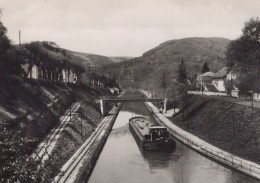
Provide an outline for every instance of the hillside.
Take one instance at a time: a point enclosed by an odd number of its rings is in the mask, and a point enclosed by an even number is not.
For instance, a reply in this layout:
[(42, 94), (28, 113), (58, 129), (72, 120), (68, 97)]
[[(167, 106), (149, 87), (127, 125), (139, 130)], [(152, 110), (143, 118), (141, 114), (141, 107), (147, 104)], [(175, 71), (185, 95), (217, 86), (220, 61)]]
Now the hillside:
[(99, 55), (92, 54), (86, 53), (78, 52), (67, 50), (65, 51), (72, 55), (78, 58), (81, 58), (81, 61), (85, 67), (86, 68), (96, 66), (102, 66), (108, 64), (121, 62), (132, 58), (130, 57), (110, 57)]
[[(182, 117), (182, 112), (171, 118), (174, 123), (185, 130), (187, 130), (187, 125), (189, 129), (189, 132), (210, 143), (228, 152), (230, 152), (240, 157), (259, 163), (260, 161), (260, 145), (259, 147), (260, 133), (259, 123), (260, 115), (260, 109), (256, 108), (253, 109), (250, 107), (228, 101), (223, 99), (221, 100), (204, 96), (191, 96), (189, 100), (188, 104), (185, 109), (184, 115), (185, 117), (183, 122)], [(234, 144), (232, 149), (232, 133), (233, 119), (234, 121)]]
[(38, 67), (42, 67), (42, 69), (51, 69), (57, 71), (56, 75), (60, 75), (61, 70), (64, 68), (75, 70), (73, 71), (77, 73), (82, 73), (86, 71), (89, 71), (90, 67), (104, 66), (108, 64), (121, 62), (130, 59), (129, 57), (109, 57), (98, 55), (86, 53), (77, 52), (64, 49), (59, 46), (53, 42), (44, 41), (42, 42), (37, 41), (35, 42), (28, 43), (21, 45), (23, 46), (14, 45), (15, 53), (13, 54), (14, 60), (20, 60), (19, 53), (22, 59), (23, 68), (27, 71), (26, 67), (29, 65), (37, 65)]
[[(50, 182), (50, 180), (44, 180), (51, 177), (63, 164), (92, 133), (95, 129), (100, 120), (100, 114), (99, 105), (94, 101), (97, 97), (110, 95), (105, 89), (98, 89), (85, 85), (57, 82), (43, 80), (23, 79), (20, 77), (1, 74), (0, 77), (0, 142), (0, 182), (32, 182), (33, 176), (37, 175), (38, 182)], [(63, 114), (68, 116), (70, 109), (70, 104), (81, 101), (78, 112), (72, 115), (72, 123), (68, 124), (61, 135), (62, 137), (57, 146), (62, 143), (59, 147), (54, 146), (54, 150), (60, 152), (55, 154), (50, 154), (50, 163), (43, 168), (39, 170), (38, 161), (28, 162), (30, 155), (45, 136), (58, 126), (64, 118), (60, 118)], [(108, 103), (105, 107), (106, 112), (110, 110), (112, 106)], [(81, 129), (84, 129), (84, 137), (81, 136)], [(32, 175), (32, 179), (28, 178)]]
[(224, 38), (185, 38), (183, 39), (173, 40), (167, 41), (152, 49), (144, 53), (141, 57), (130, 60), (122, 63), (106, 65), (100, 69), (100, 72), (106, 72), (115, 73), (121, 81), (131, 80), (139, 83), (139, 86), (147, 87), (151, 87), (159, 83), (163, 72), (166, 72), (166, 79), (169, 84), (176, 76), (179, 63), (183, 60), (187, 68), (189, 78), (193, 79), (197, 76), (195, 75), (200, 73), (203, 65), (203, 62), (207, 62), (210, 69), (214, 72), (218, 70), (226, 65), (225, 60), (225, 54), (227, 46), (230, 41)]

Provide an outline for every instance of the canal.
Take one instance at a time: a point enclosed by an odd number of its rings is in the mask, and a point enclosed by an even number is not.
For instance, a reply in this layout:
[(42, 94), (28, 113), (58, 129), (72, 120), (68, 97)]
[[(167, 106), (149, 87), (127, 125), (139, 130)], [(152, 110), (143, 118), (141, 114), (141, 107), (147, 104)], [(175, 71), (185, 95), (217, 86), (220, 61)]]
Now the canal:
[[(258, 181), (250, 177), (220, 165), (196, 152), (181, 143), (177, 141), (176, 149), (172, 153), (156, 152), (143, 152), (138, 146), (134, 138), (129, 129), (128, 121), (132, 116), (143, 115), (155, 122), (150, 112), (142, 102), (130, 102), (124, 104), (117, 118), (110, 134), (88, 182), (93, 183), (172, 183), (215, 183), (243, 183), (248, 182), (253, 183)], [(124, 95), (128, 97), (132, 95), (141, 95), (138, 93), (129, 91)]]

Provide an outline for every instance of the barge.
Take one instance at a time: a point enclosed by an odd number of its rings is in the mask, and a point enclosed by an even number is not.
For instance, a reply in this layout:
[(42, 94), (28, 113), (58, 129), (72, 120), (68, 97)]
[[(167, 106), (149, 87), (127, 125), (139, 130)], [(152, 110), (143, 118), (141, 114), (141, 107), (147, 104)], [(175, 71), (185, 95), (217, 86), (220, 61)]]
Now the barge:
[(142, 116), (137, 116), (129, 119), (129, 127), (134, 136), (136, 141), (143, 150), (150, 151), (171, 151), (175, 148), (176, 144), (174, 140), (169, 137), (169, 134), (166, 127), (158, 125), (154, 125), (146, 118)]

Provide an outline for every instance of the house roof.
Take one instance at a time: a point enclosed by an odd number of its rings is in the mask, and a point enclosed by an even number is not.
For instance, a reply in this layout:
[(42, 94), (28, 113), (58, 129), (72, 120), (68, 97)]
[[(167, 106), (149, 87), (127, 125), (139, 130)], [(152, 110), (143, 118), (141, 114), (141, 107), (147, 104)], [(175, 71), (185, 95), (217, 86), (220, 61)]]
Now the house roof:
[(221, 79), (225, 77), (227, 75), (228, 71), (228, 67), (225, 67), (223, 68), (216, 73), (211, 72), (207, 72), (198, 76), (197, 79), (197, 80), (201, 80), (203, 77), (203, 80), (212, 79)]
[(207, 72), (205, 73), (204, 73), (198, 76), (197, 79), (197, 80), (201, 80), (201, 78), (205, 79), (206, 78), (210, 78), (214, 76), (216, 74), (212, 72)]
[(228, 69), (229, 68), (225, 67), (220, 70), (215, 74), (214, 74), (212, 78), (215, 79), (219, 79), (223, 78), (227, 75), (228, 71)]
[(212, 72), (207, 72), (201, 75), (201, 76), (205, 77), (210, 76), (214, 76), (216, 74)]

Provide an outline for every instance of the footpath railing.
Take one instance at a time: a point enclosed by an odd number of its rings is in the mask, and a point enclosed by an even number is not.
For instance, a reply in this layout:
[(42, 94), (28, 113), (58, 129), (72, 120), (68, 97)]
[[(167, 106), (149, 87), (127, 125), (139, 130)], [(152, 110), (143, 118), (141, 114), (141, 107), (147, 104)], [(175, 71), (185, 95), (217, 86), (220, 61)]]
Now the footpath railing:
[[(191, 139), (167, 126), (166, 124), (161, 121), (157, 115), (153, 113), (153, 116), (156, 118), (157, 122), (168, 127), (168, 131), (171, 132), (169, 133), (185, 144), (192, 148), (209, 157), (226, 165), (237, 170), (242, 172), (255, 178), (260, 179), (260, 167), (257, 167), (257, 165), (254, 165), (255, 163), (250, 164), (237, 157), (233, 156), (232, 155), (228, 153), (223, 151), (219, 152), (209, 148)], [(148, 105), (148, 108), (152, 111), (154, 110)]]
[(204, 146), (180, 134), (175, 131), (170, 129), (171, 130), (169, 130), (172, 135), (173, 133), (176, 138), (177, 136), (182, 139), (180, 140), (186, 144), (188, 144), (198, 147), (194, 149), (200, 148), (199, 149), (205, 153), (202, 154), (206, 154), (208, 156), (212, 157), (213, 159), (217, 159), (223, 163), (230, 165), (234, 168), (235, 168), (245, 173), (248, 172), (251, 174), (255, 174), (260, 175), (260, 168), (250, 164), (246, 163), (241, 160), (231, 156), (230, 154), (225, 154), (222, 152), (215, 151)]
[(203, 94), (202, 93), (201, 91), (188, 91), (188, 94), (201, 95), (209, 95), (223, 96), (227, 96), (227, 93), (223, 92), (214, 92), (204, 91)]

